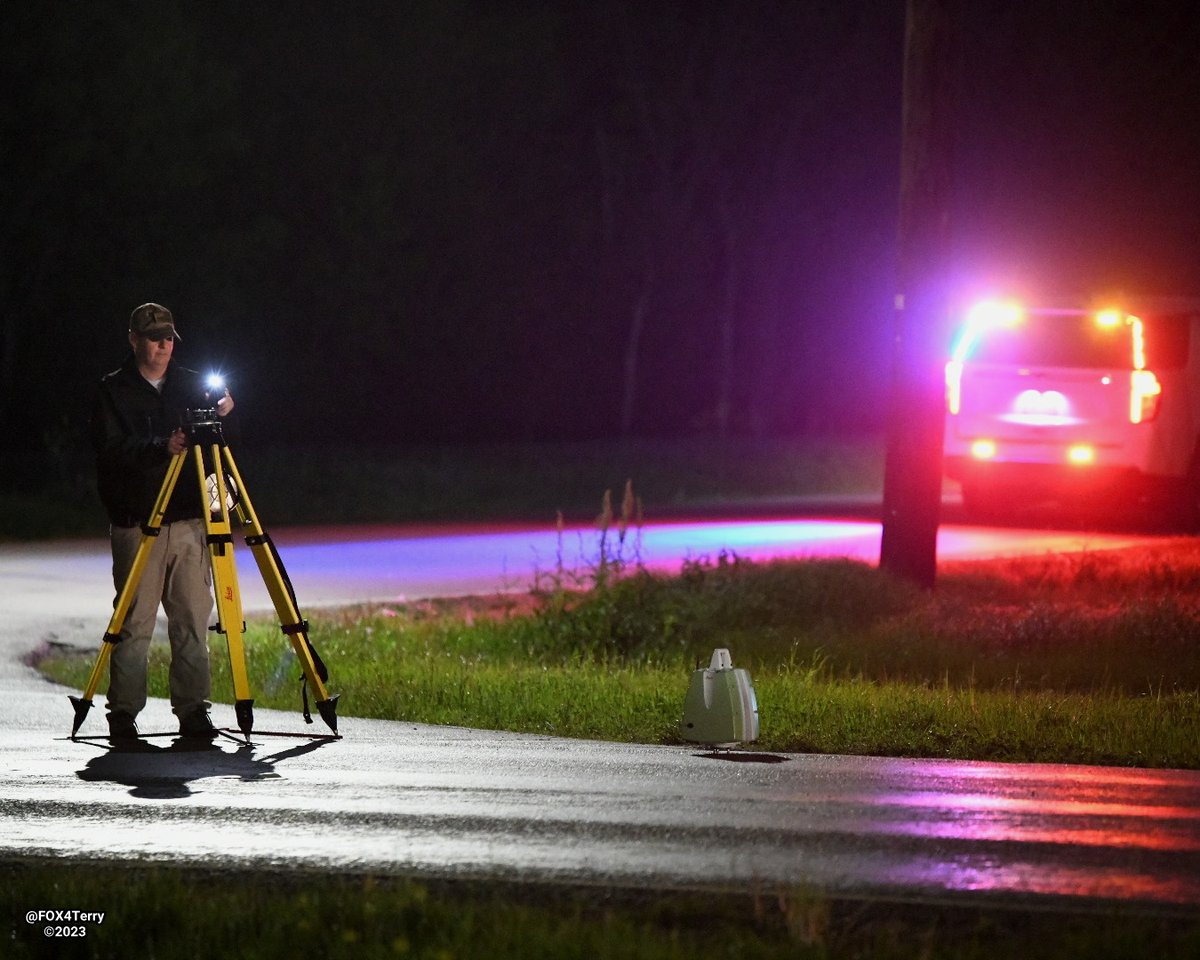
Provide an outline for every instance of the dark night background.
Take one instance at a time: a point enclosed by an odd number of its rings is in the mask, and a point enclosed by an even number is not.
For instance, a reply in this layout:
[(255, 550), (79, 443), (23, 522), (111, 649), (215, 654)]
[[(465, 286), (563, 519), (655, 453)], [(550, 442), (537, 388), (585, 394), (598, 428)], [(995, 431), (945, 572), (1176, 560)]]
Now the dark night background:
[[(904, 0), (815, 0), (524, 2), (513, 0), (406, 0), (394, 3), (94, 2), (8, 5), (4, 19), (0, 401), (7, 455), (75, 442), (95, 380), (122, 360), (128, 312), (146, 299), (168, 304), (180, 324), (179, 360), (228, 372), (247, 436), (389, 443), (715, 435), (778, 437), (878, 429), (887, 399), (899, 177)], [(954, 223), (958, 286), (1196, 293), (1200, 230), (1200, 15), (1192, 3), (982, 0), (962, 3)]]

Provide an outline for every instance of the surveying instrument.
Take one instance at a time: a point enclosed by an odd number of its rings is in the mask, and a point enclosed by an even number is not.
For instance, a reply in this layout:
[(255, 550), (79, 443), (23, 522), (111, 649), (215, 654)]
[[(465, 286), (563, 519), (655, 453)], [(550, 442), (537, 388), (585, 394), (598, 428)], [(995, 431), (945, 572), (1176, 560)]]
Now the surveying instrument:
[(189, 455), (193, 461), (200, 491), (218, 620), (210, 629), (226, 636), (235, 700), (236, 723), (248, 741), (253, 725), (253, 705), (246, 668), (243, 638), (245, 627), (234, 556), (231, 511), (249, 532), (243, 539), (252, 553), (279, 618), (282, 632), (289, 638), (302, 670), (301, 686), (304, 720), (313, 723), (308, 707), (308, 686), (314, 691), (315, 705), (325, 723), (338, 737), (336, 719), (337, 696), (330, 697), (326, 689), (327, 670), (308, 637), (308, 622), (300, 616), (295, 595), (275, 546), (258, 521), (246, 489), (224, 436), (216, 407), (185, 410), (185, 426), (189, 446), (171, 459), (149, 519), (142, 527), (142, 537), (130, 571), (120, 591), (99, 652), (82, 697), (69, 696), (76, 712), (71, 736), (75, 737), (93, 704), (92, 699), (109, 662), (113, 646), (121, 640), (120, 633), (171, 498)]

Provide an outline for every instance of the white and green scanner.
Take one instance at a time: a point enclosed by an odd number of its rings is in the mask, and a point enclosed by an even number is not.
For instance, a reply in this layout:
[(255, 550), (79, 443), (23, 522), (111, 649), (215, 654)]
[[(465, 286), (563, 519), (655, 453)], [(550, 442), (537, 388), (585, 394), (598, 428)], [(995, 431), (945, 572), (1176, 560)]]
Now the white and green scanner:
[(756, 740), (760, 731), (756, 695), (746, 669), (734, 669), (729, 649), (719, 648), (714, 650), (709, 668), (694, 670), (685, 700), (681, 734), (684, 740), (715, 746), (731, 746)]

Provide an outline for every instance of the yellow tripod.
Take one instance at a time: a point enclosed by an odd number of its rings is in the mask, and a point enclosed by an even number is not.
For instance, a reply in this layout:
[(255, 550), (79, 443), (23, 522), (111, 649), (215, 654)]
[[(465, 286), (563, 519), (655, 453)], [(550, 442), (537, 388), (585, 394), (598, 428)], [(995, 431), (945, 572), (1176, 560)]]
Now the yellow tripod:
[[(243, 636), (245, 628), (234, 557), (231, 510), (248, 532), (244, 539), (252, 552), (281, 623), (282, 632), (290, 639), (303, 672), (302, 683), (312, 686), (319, 714), (336, 736), (337, 696), (330, 697), (324, 684), (328, 677), (325, 666), (308, 638), (308, 622), (301, 618), (294, 593), (274, 544), (260, 525), (214, 410), (189, 411), (189, 448), (171, 459), (148, 522), (142, 528), (142, 538), (127, 579), (119, 593), (100, 650), (82, 697), (69, 697), (76, 712), (71, 736), (75, 737), (93, 704), (92, 698), (107, 667), (113, 646), (121, 640), (120, 633), (173, 493), (190, 452), (196, 471), (204, 512), (218, 623), (213, 629), (226, 636), (235, 700), (235, 714), (239, 728), (248, 739), (253, 725), (253, 703), (246, 669)], [(302, 686), (305, 722), (313, 722), (308, 710), (307, 688)]]

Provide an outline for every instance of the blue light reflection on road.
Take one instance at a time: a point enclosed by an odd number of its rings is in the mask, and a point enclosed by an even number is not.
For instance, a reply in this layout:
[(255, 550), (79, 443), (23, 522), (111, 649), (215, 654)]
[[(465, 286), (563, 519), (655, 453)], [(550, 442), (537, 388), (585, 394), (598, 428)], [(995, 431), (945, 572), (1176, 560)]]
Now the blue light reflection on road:
[(846, 556), (868, 561), (878, 557), (879, 524), (869, 522), (812, 520), (808, 521), (776, 521), (674, 524), (648, 528), (645, 532), (646, 555), (652, 562), (659, 553), (675, 562), (687, 555), (715, 554), (723, 550), (747, 557), (767, 556), (778, 557)]
[[(278, 537), (281, 555), (299, 595), (313, 605), (373, 600), (400, 600), (446, 593), (451, 582), (455, 593), (528, 589), (537, 577), (573, 571), (585, 576), (600, 557), (600, 535), (594, 528), (571, 528), (560, 536), (555, 529), (532, 529), (397, 535), (383, 532), (372, 538), (340, 538), (335, 532), (292, 531)], [(715, 558), (723, 551), (745, 558), (844, 556), (872, 562), (878, 553), (879, 525), (867, 521), (781, 521), (663, 524), (629, 531), (622, 545), (615, 530), (608, 533), (606, 552), (657, 570), (677, 569), (685, 559)], [(241, 578), (247, 604), (256, 607), (269, 606), (265, 593), (248, 577)], [(240, 548), (238, 562), (243, 569), (254, 569), (249, 552)]]

